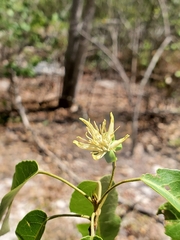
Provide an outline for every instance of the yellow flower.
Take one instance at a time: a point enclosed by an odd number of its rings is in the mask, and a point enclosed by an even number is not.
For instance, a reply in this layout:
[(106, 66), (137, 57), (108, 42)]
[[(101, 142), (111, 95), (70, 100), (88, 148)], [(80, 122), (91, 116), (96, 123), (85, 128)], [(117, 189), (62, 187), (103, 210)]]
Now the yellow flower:
[(123, 142), (129, 137), (128, 133), (125, 137), (118, 140), (115, 140), (114, 129), (114, 117), (112, 113), (110, 113), (110, 122), (108, 130), (108, 132), (106, 128), (106, 120), (104, 120), (98, 129), (98, 125), (94, 122), (94, 126), (88, 121), (82, 118), (79, 119), (87, 126), (86, 139), (80, 137), (76, 137), (81, 141), (74, 140), (73, 143), (77, 145), (80, 148), (90, 151), (94, 160), (98, 160), (104, 156), (107, 162), (112, 162), (117, 160), (115, 153), (116, 151), (121, 149), (122, 147), (122, 142)]

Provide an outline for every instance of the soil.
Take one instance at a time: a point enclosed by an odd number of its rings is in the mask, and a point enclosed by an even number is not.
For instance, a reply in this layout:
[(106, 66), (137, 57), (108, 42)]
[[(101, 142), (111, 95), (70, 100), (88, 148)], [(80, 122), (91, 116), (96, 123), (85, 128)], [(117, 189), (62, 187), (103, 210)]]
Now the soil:
[[(85, 126), (79, 121), (79, 117), (90, 118), (100, 124), (105, 119), (109, 120), (109, 112), (114, 112), (116, 127), (120, 126), (116, 133), (117, 139), (128, 133), (131, 135), (131, 119), (132, 113), (122, 83), (118, 80), (94, 80), (92, 76), (87, 74), (79, 83), (77, 93), (76, 103), (71, 110), (59, 109), (52, 111), (40, 110), (49, 106), (55, 106), (60, 88), (59, 77), (53, 76), (42, 76), (32, 79), (20, 79), (19, 86), (23, 104), (27, 111), (28, 118), (34, 131), (47, 148), (58, 156), (59, 161), (52, 158), (39, 151), (31, 136), (26, 132), (17, 112), (12, 111), (0, 128), (0, 162), (1, 166), (0, 177), (0, 198), (4, 196), (10, 188), (15, 165), (23, 160), (36, 160), (41, 169), (51, 172), (65, 178), (75, 184), (85, 180), (98, 180), (101, 176), (111, 173), (111, 165), (107, 164), (104, 159), (97, 161), (92, 160), (90, 153), (76, 147), (72, 142), (78, 136), (85, 136)], [(158, 168), (180, 169), (180, 146), (175, 142), (180, 136), (180, 118), (178, 114), (178, 103), (176, 99), (168, 98), (165, 91), (152, 86), (148, 86), (145, 90), (145, 96), (141, 106), (139, 125), (139, 132), (133, 157), (130, 153), (132, 141), (130, 137), (123, 145), (123, 149), (119, 152), (115, 177), (116, 182), (121, 180), (139, 176), (145, 173), (155, 173)], [(142, 183), (137, 182), (129, 184), (125, 184), (118, 188), (119, 204), (117, 212), (122, 218), (121, 228), (116, 240), (163, 240), (170, 239), (164, 234), (163, 217), (156, 214), (158, 207), (166, 201)], [(19, 220), (28, 212), (34, 209), (41, 209), (49, 215), (67, 213), (69, 212), (68, 205), (72, 190), (62, 183), (43, 175), (38, 175), (24, 186), (13, 203), (10, 219), (11, 230), (7, 235), (1, 236), (2, 240), (12, 240), (16, 239), (14, 231)], [(75, 225), (82, 220), (65, 218), (52, 220), (48, 223), (43, 239), (64, 240), (81, 239)], [(9, 84), (8, 79), (0, 79), (1, 110), (11, 108), (11, 98), (7, 91)], [(132, 88), (135, 100), (137, 96), (138, 85), (134, 84)], [(69, 171), (62, 170), (61, 166), (65, 166)]]

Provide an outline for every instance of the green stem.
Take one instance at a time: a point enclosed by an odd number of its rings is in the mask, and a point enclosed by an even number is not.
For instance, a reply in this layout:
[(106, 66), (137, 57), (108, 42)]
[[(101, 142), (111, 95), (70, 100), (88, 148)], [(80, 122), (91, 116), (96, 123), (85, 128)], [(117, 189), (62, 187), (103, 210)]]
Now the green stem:
[[(96, 218), (95, 221), (97, 225), (98, 220), (101, 210), (102, 207), (105, 201), (106, 201), (107, 195), (103, 198), (103, 201), (101, 196), (101, 198), (98, 198), (99, 204), (98, 202), (97, 208), (95, 214)], [(115, 171), (116, 166), (116, 162), (113, 162), (112, 165), (112, 171), (110, 180), (109, 184), (108, 189), (111, 189), (113, 182)], [(100, 193), (101, 195), (101, 191), (99, 191)]]
[(48, 217), (47, 221), (60, 217), (79, 217), (84, 218), (90, 220), (92, 219), (90, 217), (86, 215), (74, 214), (57, 214), (55, 215), (51, 215), (53, 216)]
[(95, 212), (93, 212), (91, 218), (91, 235), (92, 237), (95, 236), (95, 235), (94, 226), (95, 228), (94, 224), (94, 220), (96, 215)]
[(108, 189), (110, 189), (112, 185), (115, 172), (116, 164), (116, 162), (113, 162), (112, 165), (112, 169), (111, 178), (109, 184)]
[(133, 178), (129, 179), (123, 180), (112, 186), (104, 193), (99, 202), (99, 204), (101, 207), (103, 202), (104, 204), (104, 198), (105, 200), (109, 192), (118, 186), (124, 183), (128, 183), (137, 181), (141, 181), (141, 178)]
[(72, 188), (77, 191), (85, 197), (92, 203), (92, 200), (90, 196), (89, 196), (83, 191), (68, 181), (58, 176), (48, 172), (42, 171), (37, 172), (40, 174), (43, 174), (51, 177), (57, 179), (66, 184)]
[[(108, 190), (111, 189), (113, 183), (114, 173), (115, 175), (116, 162), (113, 162), (112, 165), (112, 171), (111, 178), (109, 183)], [(98, 204), (98, 209), (101, 209), (105, 201), (106, 201), (107, 195), (103, 195), (100, 200)]]

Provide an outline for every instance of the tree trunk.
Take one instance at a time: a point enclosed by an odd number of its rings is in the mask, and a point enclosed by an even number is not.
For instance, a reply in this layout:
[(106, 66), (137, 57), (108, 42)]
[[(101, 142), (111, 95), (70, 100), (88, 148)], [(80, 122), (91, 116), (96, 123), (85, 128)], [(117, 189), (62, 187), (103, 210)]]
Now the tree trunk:
[[(59, 107), (67, 108), (71, 107), (74, 101), (76, 93), (77, 84), (82, 75), (85, 61), (86, 57), (88, 41), (84, 37), (80, 35), (81, 30), (89, 34), (91, 29), (91, 25), (94, 14), (95, 8), (95, 0), (85, 0), (85, 5), (83, 10), (83, 0), (73, 0), (71, 12), (70, 24), (67, 50), (65, 56), (65, 74), (63, 82), (63, 86), (62, 95), (59, 101)], [(82, 23), (81, 21), (82, 18)]]

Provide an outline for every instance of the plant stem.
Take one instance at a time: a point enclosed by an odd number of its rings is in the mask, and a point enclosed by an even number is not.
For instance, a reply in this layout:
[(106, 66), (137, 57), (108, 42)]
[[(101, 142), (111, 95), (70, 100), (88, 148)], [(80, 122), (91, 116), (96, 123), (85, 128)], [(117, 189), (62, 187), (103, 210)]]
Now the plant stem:
[(99, 205), (103, 205), (102, 204), (106, 198), (109, 192), (118, 186), (124, 183), (128, 183), (137, 181), (141, 181), (141, 178), (133, 178), (129, 179), (123, 180), (117, 183), (112, 186), (104, 193), (99, 202)]
[[(95, 221), (97, 226), (98, 219), (100, 215), (101, 209), (104, 203), (105, 202), (108, 195), (107, 195), (103, 197), (103, 200), (101, 196), (101, 198), (98, 198), (98, 206), (95, 213), (96, 217)], [(111, 189), (113, 182), (115, 171), (116, 166), (116, 162), (113, 162), (112, 165), (112, 171), (110, 180), (109, 184), (108, 189)]]
[(89, 196), (83, 191), (68, 181), (58, 176), (48, 172), (42, 171), (38, 171), (38, 174), (43, 174), (51, 177), (57, 179), (66, 184), (72, 188), (77, 191), (85, 197), (92, 203), (92, 200), (90, 196)]
[(47, 221), (60, 217), (79, 217), (84, 218), (90, 220), (90, 217), (86, 215), (74, 214), (55, 214), (57, 215), (53, 215), (49, 217), (48, 217)]
[(112, 165), (112, 169), (111, 178), (109, 184), (108, 189), (110, 189), (112, 185), (115, 172), (116, 164), (116, 162), (113, 162)]
[(95, 236), (95, 235), (94, 226), (95, 228), (94, 224), (94, 220), (96, 215), (95, 212), (93, 212), (91, 218), (91, 235), (92, 237)]
[[(115, 175), (116, 162), (113, 162), (112, 165), (112, 171), (110, 180), (108, 188), (108, 190), (111, 189), (113, 183), (114, 173)], [(98, 209), (101, 209), (107, 197), (107, 195), (104, 196), (103, 194), (103, 198), (102, 196), (98, 204)]]

